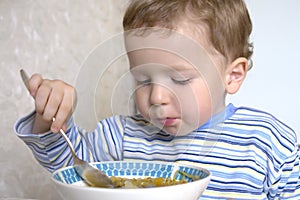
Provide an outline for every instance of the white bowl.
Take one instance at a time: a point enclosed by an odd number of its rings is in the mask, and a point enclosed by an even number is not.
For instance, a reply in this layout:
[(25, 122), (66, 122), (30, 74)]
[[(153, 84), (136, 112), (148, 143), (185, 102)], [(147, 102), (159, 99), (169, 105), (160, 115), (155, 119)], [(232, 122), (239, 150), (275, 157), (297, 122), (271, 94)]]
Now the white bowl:
[[(208, 170), (200, 167), (176, 163), (156, 162), (148, 162), (144, 161), (140, 162), (128, 161), (113, 161), (109, 162), (96, 162), (91, 164), (105, 173), (110, 176), (119, 176), (129, 178), (154, 177), (161, 177), (166, 178), (171, 177), (175, 177), (176, 180), (185, 179), (187, 183), (169, 186), (148, 188), (136, 188), (132, 189), (112, 188), (102, 188), (88, 187), (85, 183), (76, 173), (72, 166), (60, 169), (54, 172), (52, 178), (62, 198), (68, 200), (81, 200), (85, 199), (90, 200), (163, 200), (167, 199), (178, 200), (197, 200), (206, 188), (210, 180), (211, 174)], [(191, 175), (200, 177), (200, 179), (193, 181), (190, 178), (175, 172), (179, 170)]]

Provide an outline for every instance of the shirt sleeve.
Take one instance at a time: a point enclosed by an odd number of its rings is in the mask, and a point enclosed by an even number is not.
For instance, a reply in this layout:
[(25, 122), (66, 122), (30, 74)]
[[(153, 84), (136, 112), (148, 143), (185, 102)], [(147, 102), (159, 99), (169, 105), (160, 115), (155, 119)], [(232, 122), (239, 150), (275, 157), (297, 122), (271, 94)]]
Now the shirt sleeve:
[(274, 153), (272, 157), (271, 156), (268, 163), (267, 184), (267, 193), (268, 199), (300, 200), (300, 178), (299, 155), (299, 148), (296, 142), (296, 135), (291, 129), (287, 135), (281, 128), (281, 135), (276, 135), (277, 141), (273, 143), (272, 149)]
[[(101, 121), (96, 125), (96, 129), (92, 132), (88, 132), (81, 128), (76, 126), (72, 117), (68, 120), (66, 133), (74, 147), (77, 156), (82, 159), (88, 162), (106, 161), (113, 160), (121, 160), (122, 156), (123, 124), (125, 120), (123, 116), (115, 116)], [(32, 134), (32, 129), (36, 112), (33, 112), (16, 122), (15, 128), (17, 136), (30, 148), (34, 156), (39, 163), (49, 171), (52, 172), (60, 168), (74, 164), (70, 150), (62, 136), (59, 134), (48, 132), (37, 134)]]
[[(299, 200), (300, 198), (300, 175), (299, 158), (299, 154), (300, 156), (298, 145), (295, 144), (295, 148), (294, 149), (286, 158), (282, 164), (279, 170), (280, 178), (279, 177), (278, 187), (277, 187), (279, 199), (294, 200)], [(276, 182), (275, 185), (277, 185)]]

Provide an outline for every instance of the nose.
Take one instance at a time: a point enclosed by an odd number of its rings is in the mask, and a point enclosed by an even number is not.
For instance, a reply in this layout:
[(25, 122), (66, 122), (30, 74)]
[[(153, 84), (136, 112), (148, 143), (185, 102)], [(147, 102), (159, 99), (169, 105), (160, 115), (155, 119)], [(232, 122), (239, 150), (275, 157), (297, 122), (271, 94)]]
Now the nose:
[(165, 86), (160, 84), (154, 83), (151, 85), (150, 98), (150, 104), (153, 105), (165, 105), (169, 103), (170, 101), (170, 90)]

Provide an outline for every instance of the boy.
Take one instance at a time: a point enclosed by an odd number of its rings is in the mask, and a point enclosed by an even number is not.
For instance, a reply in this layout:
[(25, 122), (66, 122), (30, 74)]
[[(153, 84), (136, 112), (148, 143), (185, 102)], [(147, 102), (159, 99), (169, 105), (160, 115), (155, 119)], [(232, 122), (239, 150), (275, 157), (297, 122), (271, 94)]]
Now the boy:
[[(125, 13), (123, 22), (126, 47), (130, 65), (130, 72), (138, 84), (135, 90), (136, 104), (139, 114), (132, 116), (114, 116), (103, 120), (98, 123), (94, 132), (88, 133), (75, 125), (71, 117), (75, 92), (74, 88), (61, 81), (46, 80), (36, 73), (29, 81), (30, 93), (35, 99), (35, 112), (19, 121), (16, 127), (18, 134), (31, 149), (39, 162), (51, 172), (73, 162), (68, 148), (59, 134), (52, 134), (61, 128), (65, 129), (76, 148), (78, 156), (87, 161), (126, 160), (154, 160), (174, 162), (185, 162), (207, 168), (212, 172), (212, 179), (201, 199), (300, 199), (299, 162), (298, 149), (296, 143), (296, 134), (287, 126), (268, 113), (245, 107), (236, 108), (231, 104), (225, 106), (225, 97), (238, 91), (250, 67), (248, 63), (252, 54), (252, 50), (249, 38), (252, 27), (246, 6), (242, 0), (133, 0)], [(54, 116), (56, 121), (51, 123)]]

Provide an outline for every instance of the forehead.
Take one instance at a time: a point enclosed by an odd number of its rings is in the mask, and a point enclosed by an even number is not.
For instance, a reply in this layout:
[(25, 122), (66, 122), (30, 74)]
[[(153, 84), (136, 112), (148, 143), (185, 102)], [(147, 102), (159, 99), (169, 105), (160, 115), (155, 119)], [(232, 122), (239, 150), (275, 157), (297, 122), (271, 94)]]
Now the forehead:
[(185, 35), (179, 32), (169, 30), (161, 31), (163, 30), (147, 32), (146, 34), (139, 34), (125, 33), (125, 44), (131, 68), (136, 66), (140, 66), (150, 64), (155, 64), (165, 66), (174, 66), (174, 70), (175, 68), (181, 66), (178, 70), (186, 68), (203, 68), (210, 68), (214, 65), (210, 57), (205, 48), (202, 47), (200, 43)]
[(170, 52), (160, 49), (139, 49), (141, 50), (137, 50), (129, 52), (128, 51), (128, 56), (130, 63), (130, 68), (146, 66), (159, 67), (159, 66), (164, 67), (171, 67), (176, 70), (185, 70), (194, 68), (193, 64), (189, 62), (179, 55), (175, 54), (174, 52)]

